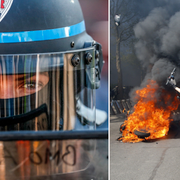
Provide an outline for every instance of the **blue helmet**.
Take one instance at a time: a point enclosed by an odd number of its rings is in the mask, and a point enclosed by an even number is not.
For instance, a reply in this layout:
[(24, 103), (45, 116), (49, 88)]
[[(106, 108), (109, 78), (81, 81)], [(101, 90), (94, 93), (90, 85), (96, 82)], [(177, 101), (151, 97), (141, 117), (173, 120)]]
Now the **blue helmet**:
[(44, 0), (39, 1), (35, 0), (28, 1), (20, 0), (7, 0), (1, 1), (0, 32), (0, 130), (55, 130), (90, 129), (96, 125), (95, 104), (95, 89), (99, 87), (100, 83), (100, 76), (103, 64), (101, 45), (93, 40), (86, 32), (85, 24), (80, 6), (78, 0), (54, 0), (50, 1)]

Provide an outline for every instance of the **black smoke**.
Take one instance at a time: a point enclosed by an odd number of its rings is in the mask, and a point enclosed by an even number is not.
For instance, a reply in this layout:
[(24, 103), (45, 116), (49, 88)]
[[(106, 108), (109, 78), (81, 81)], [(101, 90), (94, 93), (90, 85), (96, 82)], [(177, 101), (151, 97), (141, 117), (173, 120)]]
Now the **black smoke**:
[[(140, 88), (144, 87), (148, 84), (150, 79), (154, 80), (162, 87), (166, 88), (166, 80), (175, 66), (176, 68), (175, 78), (178, 86), (180, 83), (180, 0), (174, 0), (173, 1), (167, 0), (158, 0), (157, 2), (162, 5), (155, 8), (151, 11), (147, 17), (139, 21), (139, 22), (134, 28), (135, 37), (137, 38), (137, 43), (135, 44), (135, 48), (136, 54), (143, 68), (145, 69), (146, 73), (145, 77), (141, 84)], [(135, 99), (134, 98), (134, 93), (137, 88), (135, 88), (130, 94), (131, 100)]]

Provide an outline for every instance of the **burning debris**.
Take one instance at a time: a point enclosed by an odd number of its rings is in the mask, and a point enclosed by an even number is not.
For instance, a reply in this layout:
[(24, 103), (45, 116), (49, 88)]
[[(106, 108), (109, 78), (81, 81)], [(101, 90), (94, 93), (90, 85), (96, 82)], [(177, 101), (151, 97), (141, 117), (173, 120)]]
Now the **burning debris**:
[[(146, 140), (159, 138), (164, 136), (168, 133), (169, 129), (169, 125), (172, 120), (170, 117), (171, 113), (178, 108), (179, 104), (179, 101), (176, 96), (172, 96), (168, 91), (164, 89), (159, 87), (159, 86), (155, 81), (151, 80), (148, 85), (144, 88), (136, 91), (137, 98), (139, 99), (137, 103), (134, 107), (134, 112), (128, 116), (127, 120), (124, 123), (122, 127), (122, 137), (117, 140), (121, 140), (124, 142), (138, 142), (143, 141), (142, 137), (144, 137)], [(157, 94), (159, 94), (159, 97), (157, 97)]]
[(134, 29), (135, 35), (138, 41), (135, 45), (136, 54), (142, 66), (146, 71), (146, 75), (139, 88), (136, 87), (130, 94), (130, 98), (132, 102), (136, 104), (134, 107), (134, 111), (129, 115), (124, 123), (121, 128), (122, 133), (122, 137), (118, 139), (124, 142), (138, 142), (140, 141), (159, 138), (165, 136), (168, 132), (170, 123), (173, 119), (171, 117), (172, 112), (178, 109), (180, 102), (177, 98), (177, 94), (173, 90), (173, 88), (166, 86), (167, 78), (174, 67), (176, 67), (176, 77), (179, 77), (176, 80), (177, 86), (180, 86), (180, 31), (180, 11), (179, 13), (180, 1), (174, 1), (169, 4), (172, 6), (167, 6), (156, 8), (152, 10), (148, 17), (141, 21), (136, 25)]

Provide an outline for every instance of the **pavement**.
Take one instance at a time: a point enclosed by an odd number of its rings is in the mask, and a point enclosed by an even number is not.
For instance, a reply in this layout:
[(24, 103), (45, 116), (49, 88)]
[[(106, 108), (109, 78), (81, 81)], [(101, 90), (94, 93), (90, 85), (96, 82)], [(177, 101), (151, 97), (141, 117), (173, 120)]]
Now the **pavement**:
[(171, 123), (170, 128), (168, 135), (160, 139), (145, 142), (131, 143), (125, 143), (115, 140), (122, 135), (119, 130), (120, 125), (123, 123), (126, 117), (125, 115), (114, 115), (110, 117), (110, 180), (180, 180), (180, 121), (176, 121)]

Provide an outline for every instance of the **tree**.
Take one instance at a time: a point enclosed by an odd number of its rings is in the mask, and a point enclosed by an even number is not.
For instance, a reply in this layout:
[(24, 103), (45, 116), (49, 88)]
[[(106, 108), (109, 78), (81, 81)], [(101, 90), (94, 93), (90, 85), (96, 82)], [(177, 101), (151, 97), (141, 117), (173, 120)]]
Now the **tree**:
[[(110, 24), (111, 32), (110, 30), (111, 37), (111, 39), (113, 35), (115, 38), (116, 49), (115, 58), (112, 57), (111, 62), (112, 63), (115, 59), (117, 74), (118, 72), (118, 84), (119, 98), (122, 99), (123, 95), (122, 73), (121, 65), (120, 50), (122, 45), (124, 46), (128, 46), (129, 43), (132, 42), (133, 32), (133, 28), (134, 26), (137, 22), (137, 16), (136, 5), (137, 5), (134, 0), (111, 0), (110, 3)], [(120, 25), (119, 26), (115, 24), (114, 18), (116, 14), (121, 14), (120, 23)]]

